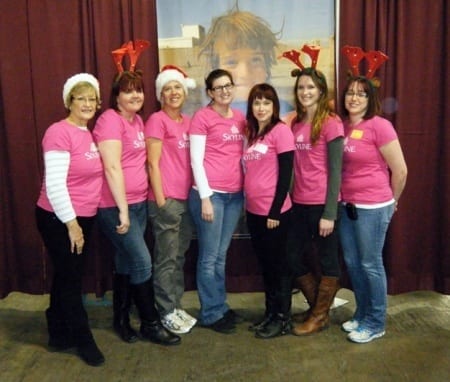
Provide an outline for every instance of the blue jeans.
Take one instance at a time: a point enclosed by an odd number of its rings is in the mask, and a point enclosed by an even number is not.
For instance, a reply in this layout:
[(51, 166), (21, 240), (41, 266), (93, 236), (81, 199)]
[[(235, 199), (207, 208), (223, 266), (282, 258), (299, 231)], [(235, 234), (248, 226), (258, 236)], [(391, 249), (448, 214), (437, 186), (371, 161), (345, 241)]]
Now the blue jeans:
[(117, 207), (99, 208), (97, 216), (100, 228), (105, 235), (111, 242), (116, 250), (115, 257), (115, 269), (118, 274), (130, 275), (130, 284), (140, 284), (150, 279), (152, 271), (152, 266), (150, 254), (144, 237), (147, 223), (147, 201), (128, 205), (129, 212), (130, 226), (127, 234), (120, 234), (116, 232), (116, 226), (119, 225), (119, 211)]
[(374, 209), (367, 209), (357, 208), (358, 220), (352, 220), (346, 215), (345, 207), (341, 206), (341, 214), (340, 235), (344, 258), (355, 296), (356, 304), (356, 310), (353, 318), (359, 322), (360, 326), (375, 331), (381, 331), (385, 329), (385, 325), (387, 305), (387, 283), (382, 254), (387, 230), (394, 211), (394, 204)]
[(214, 222), (207, 222), (201, 218), (201, 201), (198, 191), (191, 189), (189, 196), (189, 206), (196, 228), (199, 251), (197, 263), (197, 288), (201, 306), (199, 319), (202, 324), (209, 325), (220, 319), (230, 307), (226, 304), (225, 274), (226, 254), (231, 241), (234, 230), (243, 211), (243, 193), (214, 193), (210, 198), (214, 211)]

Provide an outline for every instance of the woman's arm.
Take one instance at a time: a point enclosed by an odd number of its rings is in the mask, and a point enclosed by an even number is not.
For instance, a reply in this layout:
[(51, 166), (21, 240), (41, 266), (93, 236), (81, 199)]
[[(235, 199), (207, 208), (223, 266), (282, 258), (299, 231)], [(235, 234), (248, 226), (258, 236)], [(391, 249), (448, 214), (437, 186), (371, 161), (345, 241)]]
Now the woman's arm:
[(394, 198), (396, 202), (396, 209), (398, 204), (398, 201), (404, 189), (406, 183), (407, 175), (407, 168), (403, 153), (398, 139), (394, 140), (380, 147), (380, 151), (389, 168), (391, 172), (391, 185), (393, 192)]
[(214, 193), (209, 186), (203, 162), (204, 160), (206, 144), (206, 135), (190, 135), (190, 151), (191, 165), (196, 185), (197, 186), (202, 203), (202, 210), (201, 215), (204, 220), (209, 221), (213, 221), (214, 217), (214, 212), (212, 204), (209, 197)]
[(332, 233), (334, 228), (335, 222), (337, 218), (337, 204), (341, 182), (342, 161), (343, 151), (343, 137), (338, 137), (327, 143), (327, 164), (328, 168), (327, 191), (324, 211), (319, 222), (319, 234), (324, 237)]
[(120, 224), (116, 227), (118, 233), (122, 234), (127, 232), (130, 224), (126, 194), (124, 177), (121, 164), (122, 144), (120, 140), (106, 140), (99, 143), (98, 147), (103, 163), (106, 178), (115, 202), (119, 210), (119, 220)]
[(162, 151), (163, 143), (160, 139), (152, 138), (148, 138), (146, 141), (147, 153), (148, 173), (149, 171), (150, 184), (152, 188), (156, 203), (158, 207), (162, 207), (166, 203), (166, 198), (163, 191), (163, 185), (161, 173), (159, 164), (161, 156)]
[(278, 172), (278, 176), (274, 198), (269, 212), (267, 226), (268, 229), (274, 228), (279, 225), (281, 210), (289, 190), (292, 174), (293, 165), (294, 151), (287, 151), (289, 152), (284, 152), (277, 155), (278, 165), (279, 170)]
[(46, 192), (47, 196), (55, 214), (61, 222), (65, 223), (67, 228), (72, 253), (76, 250), (77, 254), (81, 254), (84, 246), (84, 238), (82, 230), (78, 223), (76, 216), (70, 197), (67, 185), (67, 179), (70, 163), (70, 153), (66, 151), (49, 151), (44, 153), (45, 177)]

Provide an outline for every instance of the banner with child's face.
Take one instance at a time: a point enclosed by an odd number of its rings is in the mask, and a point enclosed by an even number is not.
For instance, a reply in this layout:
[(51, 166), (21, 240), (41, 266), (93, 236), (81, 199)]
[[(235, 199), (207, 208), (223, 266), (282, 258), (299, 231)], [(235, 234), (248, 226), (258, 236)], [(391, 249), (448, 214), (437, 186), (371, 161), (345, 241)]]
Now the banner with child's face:
[(309, 57), (300, 51), (304, 44), (321, 46), (317, 67), (326, 75), (331, 96), (334, 92), (335, 64), (335, 0), (281, 0), (275, 1), (257, 0), (157, 0), (157, 13), (159, 56), (160, 67), (170, 64), (178, 66), (197, 82), (197, 88), (189, 92), (183, 111), (190, 115), (197, 109), (209, 102), (205, 89), (204, 80), (210, 71), (217, 68), (223, 68), (231, 72), (235, 84), (233, 106), (246, 112), (246, 102), (249, 91), (254, 84), (265, 82), (271, 83), (277, 90), (281, 103), (281, 114), (285, 115), (294, 109), (294, 90), (295, 78), (291, 77), (291, 71), (297, 67), (295, 63), (282, 54), (293, 50), (300, 53), (300, 60), (306, 67), (311, 65)]

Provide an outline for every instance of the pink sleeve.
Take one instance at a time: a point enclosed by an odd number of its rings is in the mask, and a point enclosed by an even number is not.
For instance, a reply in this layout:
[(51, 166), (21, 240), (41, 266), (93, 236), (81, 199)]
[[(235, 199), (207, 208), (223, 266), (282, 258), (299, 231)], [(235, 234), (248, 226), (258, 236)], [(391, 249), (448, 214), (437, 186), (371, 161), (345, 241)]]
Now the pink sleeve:
[(326, 142), (330, 142), (338, 137), (344, 137), (344, 130), (342, 121), (339, 118), (331, 117), (327, 120), (325, 127), (325, 134)]
[(380, 147), (398, 138), (397, 134), (393, 126), (389, 120), (380, 117), (375, 119), (374, 120), (375, 128), (374, 128), (376, 143), (377, 147)]
[(72, 140), (66, 129), (59, 123), (55, 123), (48, 128), (43, 138), (42, 143), (43, 152), (54, 151), (64, 151), (71, 152), (71, 144)]
[(207, 135), (207, 124), (205, 120), (206, 109), (202, 108), (195, 113), (191, 120), (189, 130), (189, 134), (196, 135)]
[(165, 134), (164, 131), (164, 124), (162, 119), (159, 113), (153, 113), (147, 120), (144, 127), (144, 135), (145, 139), (152, 138), (156, 138), (161, 140), (163, 139)]
[(95, 125), (93, 132), (94, 137), (97, 142), (101, 142), (107, 140), (122, 140), (122, 130), (123, 126), (119, 116), (114, 110), (110, 109), (101, 114)]

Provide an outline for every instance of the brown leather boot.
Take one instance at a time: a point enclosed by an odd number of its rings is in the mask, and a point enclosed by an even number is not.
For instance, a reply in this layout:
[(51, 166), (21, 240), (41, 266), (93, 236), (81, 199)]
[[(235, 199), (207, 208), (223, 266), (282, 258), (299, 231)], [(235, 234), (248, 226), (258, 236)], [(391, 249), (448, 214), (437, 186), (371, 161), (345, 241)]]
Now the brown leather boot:
[(308, 274), (295, 278), (295, 284), (300, 290), (303, 294), (309, 306), (308, 310), (292, 315), (292, 319), (294, 322), (301, 323), (305, 322), (310, 316), (311, 312), (315, 305), (318, 291), (318, 283), (315, 277), (312, 273), (308, 273)]
[(329, 310), (333, 302), (335, 296), (339, 288), (339, 279), (336, 277), (329, 277), (323, 276), (320, 282), (318, 292), (316, 303), (308, 319), (304, 323), (297, 325), (293, 328), (292, 333), (299, 336), (308, 335), (326, 329), (329, 323)]

